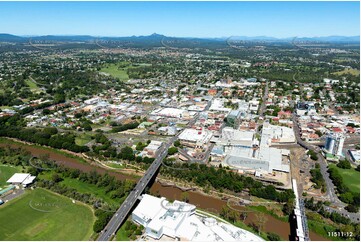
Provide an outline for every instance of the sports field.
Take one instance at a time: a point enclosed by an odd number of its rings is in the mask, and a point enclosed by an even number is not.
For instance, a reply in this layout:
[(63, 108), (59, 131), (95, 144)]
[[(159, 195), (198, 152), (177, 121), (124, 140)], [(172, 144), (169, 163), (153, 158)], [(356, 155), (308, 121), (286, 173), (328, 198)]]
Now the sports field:
[(328, 166), (336, 168), (340, 174), (341, 175), (345, 185), (353, 192), (360, 192), (360, 172), (356, 171), (354, 168), (348, 169), (342, 169), (333, 164), (331, 164)]
[(21, 170), (18, 168), (13, 166), (3, 165), (1, 163), (0, 168), (0, 188), (4, 187), (3, 186), (7, 185), (6, 181), (15, 173), (19, 172)]
[(95, 218), (91, 208), (77, 201), (74, 204), (71, 199), (51, 192), (40, 188), (33, 190), (29, 190), (23, 195), (1, 206), (0, 207), (0, 240), (89, 240), (92, 233), (92, 228)]
[(118, 65), (116, 64), (109, 64), (109, 65), (105, 67), (100, 70), (102, 72), (107, 73), (114, 77), (118, 78), (122, 81), (126, 81), (129, 80), (129, 77), (126, 70), (128, 69), (126, 68), (118, 68)]

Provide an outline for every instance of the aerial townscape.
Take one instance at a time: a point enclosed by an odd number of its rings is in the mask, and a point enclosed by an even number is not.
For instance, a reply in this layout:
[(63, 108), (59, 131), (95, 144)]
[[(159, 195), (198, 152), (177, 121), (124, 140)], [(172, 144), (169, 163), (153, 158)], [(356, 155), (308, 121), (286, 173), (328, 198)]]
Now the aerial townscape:
[[(360, 69), (359, 2), (294, 2), (176, 3), (74, 2), (22, 3), (0, 2), (0, 23), (10, 19), (14, 22), (0, 29), (0, 241), (34, 241), (217, 241), (360, 241)], [(305, 32), (298, 22), (313, 20), (298, 19), (298, 11), (307, 16), (329, 14), (324, 8), (344, 16), (341, 29), (331, 22), (315, 22), (311, 32)], [(215, 9), (220, 12), (220, 23), (231, 22), (240, 17), (239, 25), (248, 24), (263, 31), (265, 35), (234, 25), (231, 34), (212, 20)], [(279, 26), (297, 24), (289, 27), (289, 34), (278, 35), (276, 17), (272, 27), (263, 25), (273, 16), (290, 17), (287, 8), (294, 12), (296, 20), (283, 19)], [(241, 14), (243, 10), (261, 12), (263, 6), (274, 9), (275, 13), (269, 13), (252, 23)], [(119, 21), (131, 13), (141, 18), (126, 26)], [(171, 22), (176, 18), (192, 18), (181, 23)], [(188, 7), (193, 8), (184, 17), (182, 11)], [(89, 23), (83, 19), (98, 13)], [(166, 21), (157, 27), (157, 17)], [(323, 24), (333, 26), (327, 33)], [(82, 23), (68, 24), (75, 19)], [(30, 21), (20, 28), (22, 21)], [(190, 32), (182, 32), (185, 25)]]

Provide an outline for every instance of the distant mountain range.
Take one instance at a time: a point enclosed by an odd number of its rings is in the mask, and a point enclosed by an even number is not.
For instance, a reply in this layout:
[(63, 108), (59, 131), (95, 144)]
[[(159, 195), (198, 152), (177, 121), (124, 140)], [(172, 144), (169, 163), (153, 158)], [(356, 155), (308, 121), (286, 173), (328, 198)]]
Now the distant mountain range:
[(88, 35), (55, 35), (33, 36), (32, 37), (26, 36), (18, 36), (4, 33), (0, 33), (0, 42), (28, 42), (30, 39), (34, 41), (48, 41), (71, 42), (88, 42), (97, 40), (108, 41), (141, 41), (139, 42), (148, 41), (160, 41), (163, 39), (184, 41), (188, 40), (205, 41), (223, 41), (227, 40), (234, 41), (253, 41), (276, 42), (288, 42), (292, 41), (303, 42), (354, 42), (360, 42), (360, 36), (338, 36), (316, 37), (299, 37), (279, 38), (264, 36), (257, 36), (253, 37), (245, 36), (237, 36), (217, 38), (204, 38), (182, 37), (171, 37), (155, 33), (151, 35), (145, 36), (112, 37), (102, 36), (104, 37), (99, 37)]
[(278, 38), (266, 36), (257, 36), (253, 37), (245, 36), (231, 36), (233, 37), (225, 38), (226, 39), (236, 40), (251, 41), (294, 41), (292, 40), (299, 41), (309, 41), (316, 42), (314, 41), (321, 42), (360, 42), (360, 36), (336, 36), (316, 37), (298, 37)]

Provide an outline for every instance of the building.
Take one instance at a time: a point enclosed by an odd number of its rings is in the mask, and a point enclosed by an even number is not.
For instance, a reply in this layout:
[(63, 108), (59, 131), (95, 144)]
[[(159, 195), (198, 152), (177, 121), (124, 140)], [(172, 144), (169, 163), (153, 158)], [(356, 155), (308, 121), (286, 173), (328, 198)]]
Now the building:
[(337, 156), (343, 156), (342, 151), (345, 138), (343, 134), (335, 133), (331, 133), (326, 136), (326, 140), (324, 150), (326, 153), (331, 154)]
[(7, 183), (9, 183), (16, 186), (21, 186), (25, 187), (33, 182), (36, 177), (37, 176), (31, 176), (31, 174), (29, 173), (15, 173), (11, 178), (7, 180)]
[(145, 227), (145, 233), (144, 235), (156, 240), (171, 240), (169, 239), (184, 241), (264, 241), (256, 235), (227, 223), (220, 222), (213, 218), (197, 213), (196, 206), (183, 202), (177, 200), (172, 203), (166, 200), (164, 197), (160, 198), (145, 194), (144, 194), (139, 204), (134, 210), (132, 214), (132, 220), (137, 223)]
[(224, 127), (222, 131), (222, 138), (219, 139), (217, 143), (218, 144), (220, 145), (231, 146), (245, 147), (252, 148), (254, 143), (254, 134), (256, 134), (252, 131), (242, 131), (234, 129), (230, 127)]
[(296, 139), (294, 134), (294, 130), (291, 128), (286, 127), (282, 126), (272, 125), (267, 122), (264, 122), (262, 130), (261, 145), (272, 145), (272, 143), (292, 143), (296, 142)]
[(152, 140), (144, 149), (140, 154), (141, 157), (145, 156), (149, 157), (154, 158), (157, 152), (160, 148), (162, 146), (162, 142), (160, 141), (158, 141)]
[(352, 161), (356, 163), (360, 163), (360, 150), (350, 150), (348, 151), (351, 157)]
[(298, 116), (309, 115), (315, 115), (317, 114), (314, 102), (298, 102), (296, 108), (296, 113)]
[(217, 94), (217, 89), (209, 89), (208, 92), (209, 95), (214, 96)]
[(258, 172), (272, 173), (273, 171), (290, 172), (290, 167), (288, 162), (288, 158), (284, 159), (283, 160), (283, 156), (288, 156), (290, 151), (269, 147), (264, 147), (260, 146), (262, 147), (248, 148), (234, 147), (230, 149), (226, 156), (224, 160), (224, 164), (231, 167), (235, 168), (239, 170), (253, 172), (260, 171)]
[(181, 143), (182, 144), (186, 146), (193, 147), (198, 147), (202, 148), (203, 146), (209, 142), (213, 135), (211, 131), (204, 129), (201, 127), (202, 128), (195, 129), (191, 129), (189, 128), (184, 130), (178, 137)]
[(153, 115), (162, 116), (166, 117), (179, 118), (183, 118), (187, 116), (189, 116), (189, 112), (185, 110), (181, 109), (173, 108), (163, 108), (155, 110), (150, 114)]
[(102, 100), (98, 97), (95, 97), (84, 101), (84, 103), (88, 105), (92, 105), (97, 103), (101, 101)]
[(257, 100), (252, 100), (250, 101), (249, 102), (249, 108), (250, 112), (255, 113), (257, 113), (259, 106), (259, 101)]
[(226, 119), (226, 122), (227, 126), (232, 127), (236, 129), (239, 127), (240, 122), (241, 112), (237, 110), (232, 110), (228, 115)]

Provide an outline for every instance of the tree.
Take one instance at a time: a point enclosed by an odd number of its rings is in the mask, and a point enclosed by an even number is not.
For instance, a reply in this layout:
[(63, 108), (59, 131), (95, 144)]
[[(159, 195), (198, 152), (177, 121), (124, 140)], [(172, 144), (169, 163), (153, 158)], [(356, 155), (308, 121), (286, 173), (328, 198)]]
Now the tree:
[(294, 208), (293, 199), (289, 199), (287, 202), (287, 204), (286, 202), (283, 206), (282, 212), (283, 211), (285, 215), (290, 215), (292, 212)]
[(176, 140), (174, 143), (175, 148), (176, 147), (180, 147), (181, 144), (179, 140)]
[(264, 227), (266, 222), (267, 222), (267, 216), (266, 218), (265, 214), (261, 213), (256, 213), (256, 217), (255, 224), (258, 234), (262, 231)]
[(243, 223), (246, 219), (248, 215), (248, 213), (246, 212), (241, 212), (240, 217), (243, 221)]
[(279, 235), (271, 232), (268, 232), (267, 234), (267, 238), (271, 241), (280, 241), (282, 240)]
[(168, 154), (171, 155), (172, 155), (178, 152), (178, 149), (177, 148), (173, 146), (174, 147), (170, 147), (168, 150)]
[(55, 173), (52, 175), (52, 181), (54, 181), (56, 183), (61, 182), (63, 179), (62, 178), (59, 174)]
[(316, 129), (315, 134), (316, 134), (320, 137), (323, 135), (321, 131), (317, 130)]
[(187, 203), (189, 202), (189, 193), (187, 192), (182, 192), (181, 196), (181, 200)]
[(350, 162), (346, 161), (348, 160), (343, 159), (342, 161), (341, 159), (337, 165), (337, 167), (344, 169), (351, 169), (351, 165)]
[(352, 204), (350, 204), (344, 208), (349, 212), (353, 213), (357, 213), (359, 211), (359, 207), (356, 206)]

